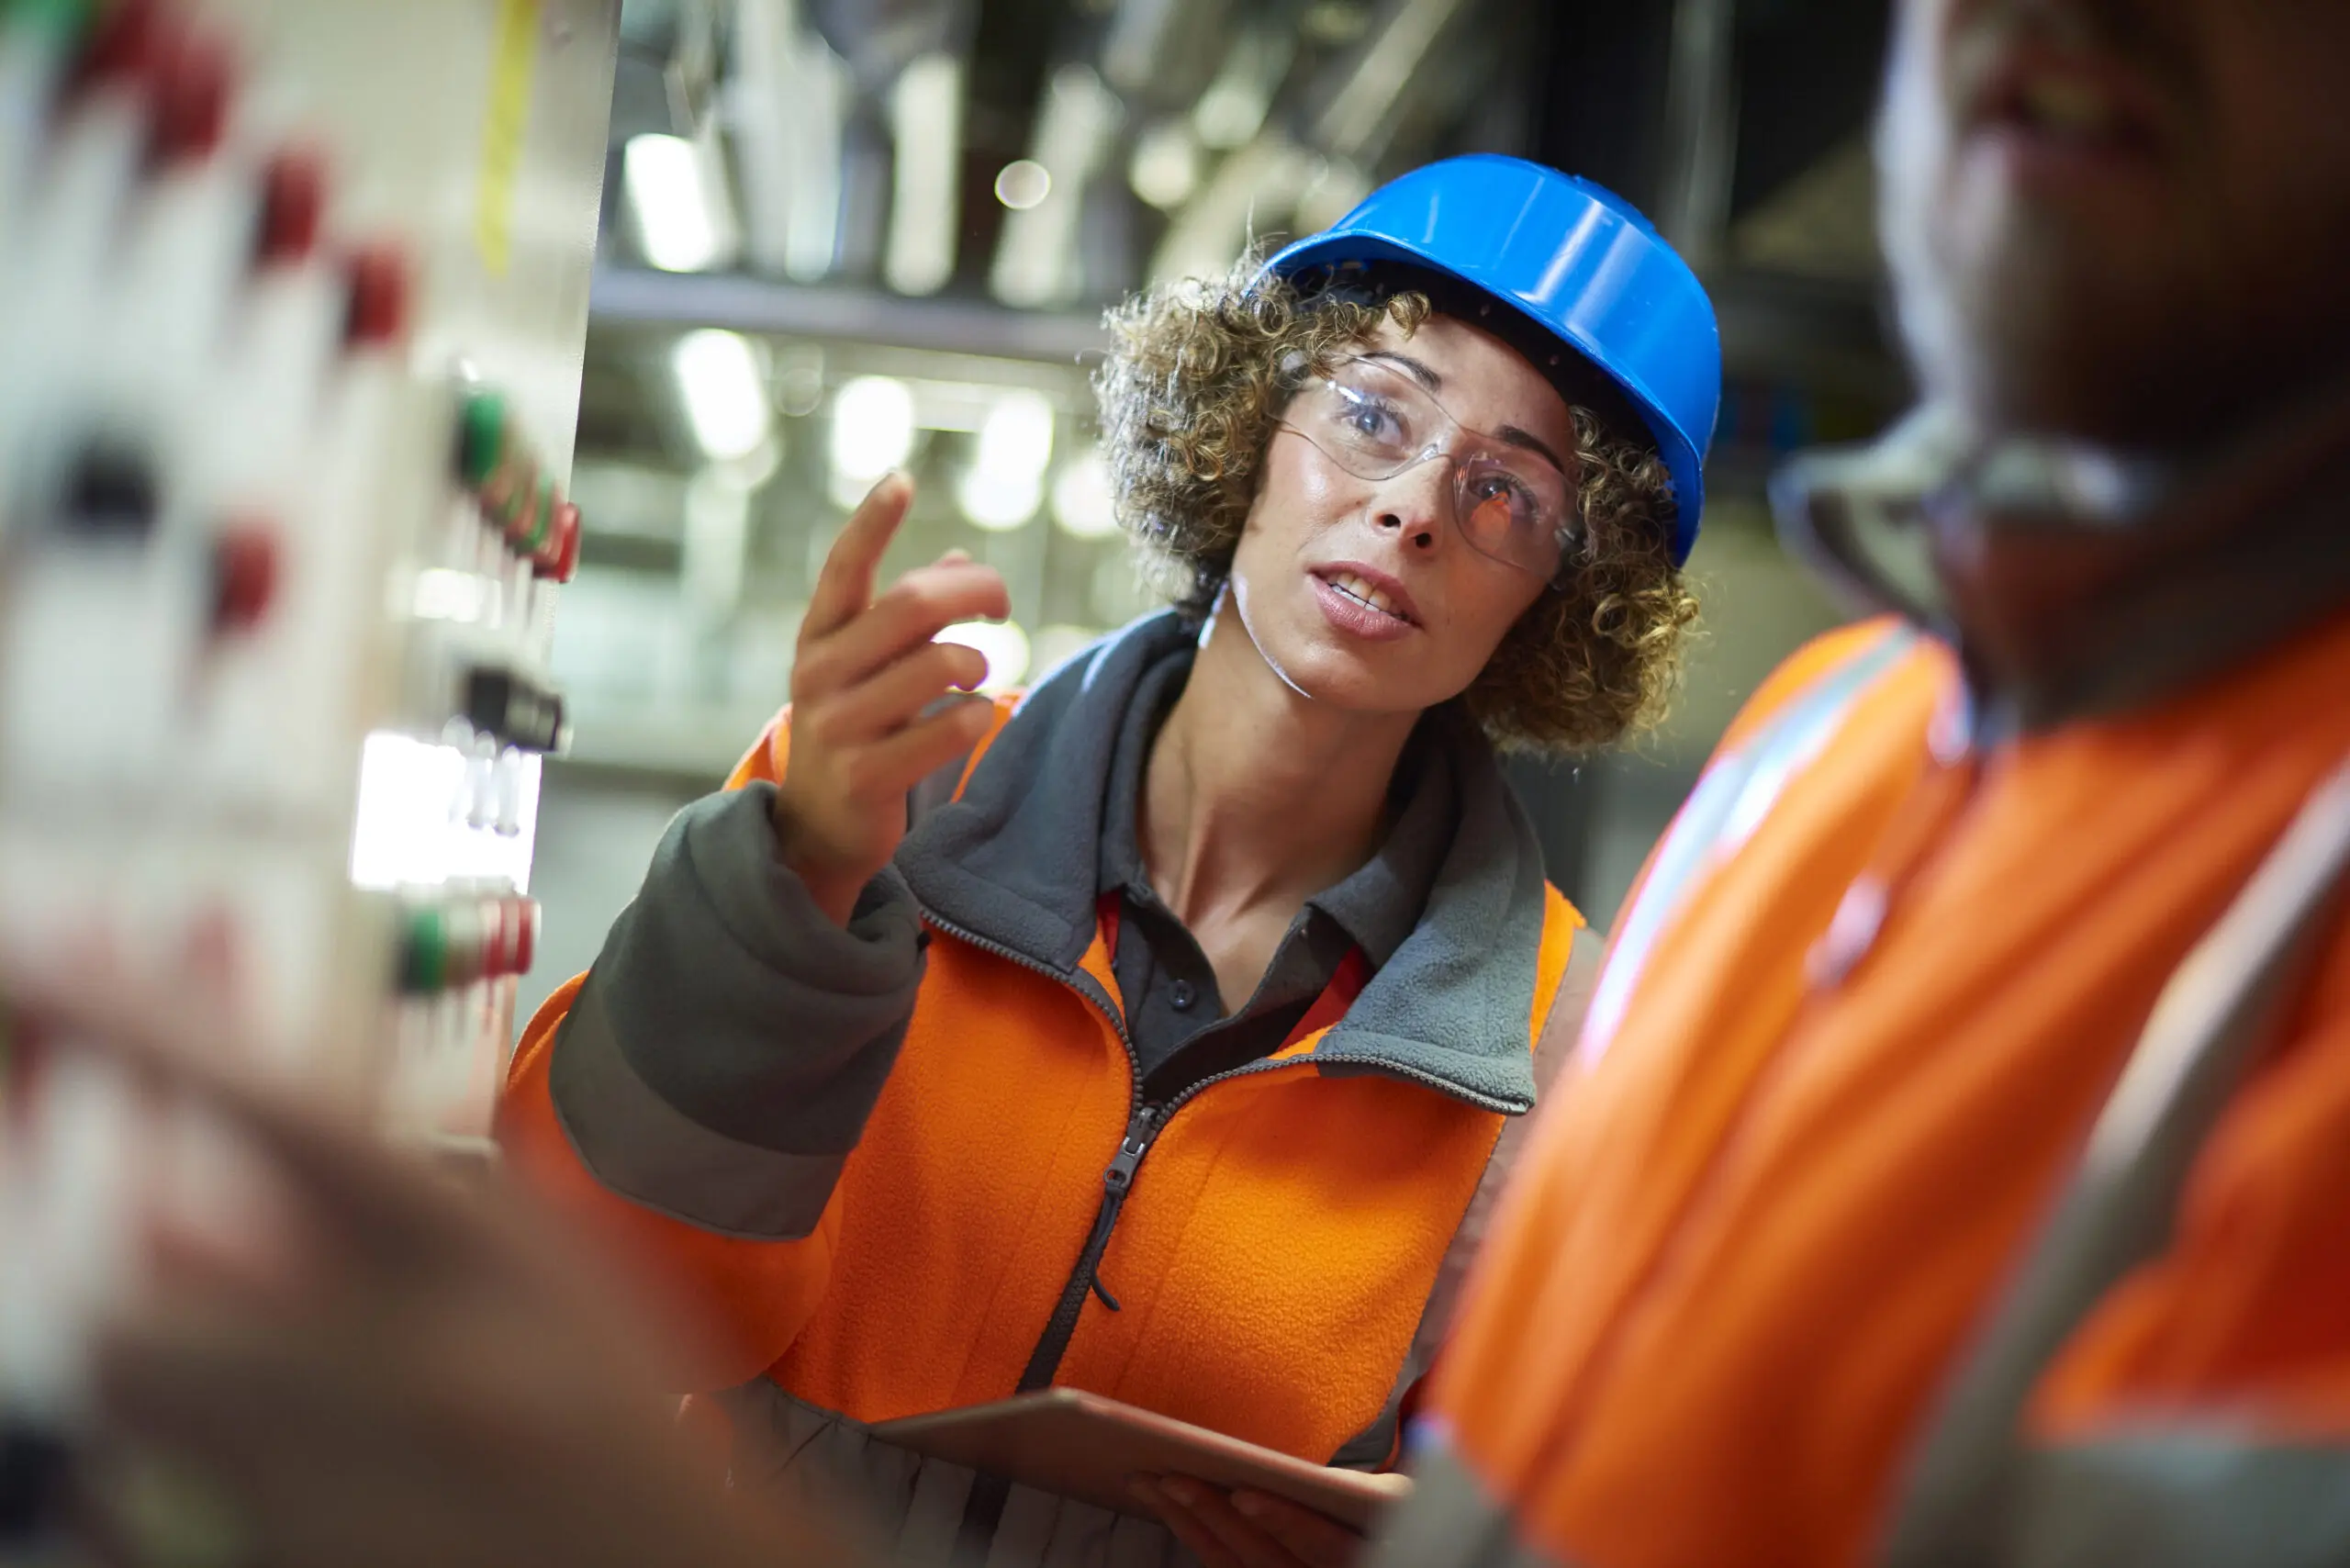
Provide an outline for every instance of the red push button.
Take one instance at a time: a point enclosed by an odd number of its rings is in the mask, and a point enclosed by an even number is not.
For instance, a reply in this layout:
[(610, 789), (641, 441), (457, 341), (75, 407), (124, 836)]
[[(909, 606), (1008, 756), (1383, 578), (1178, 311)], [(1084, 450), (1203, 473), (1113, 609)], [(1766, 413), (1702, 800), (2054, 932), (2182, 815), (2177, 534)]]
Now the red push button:
[(94, 85), (150, 74), (166, 48), (166, 25), (157, 0), (120, 0), (104, 13), (78, 64), (77, 75), (80, 85)]
[(263, 525), (247, 522), (227, 528), (215, 542), (213, 564), (213, 626), (216, 635), (248, 632), (264, 618), (275, 594), (279, 571), (279, 554), (274, 534)]
[(262, 265), (285, 264), (301, 261), (314, 252), (321, 230), (326, 196), (325, 161), (312, 150), (285, 150), (272, 160), (263, 175), (263, 196), (255, 257)]
[(527, 973), (533, 964), (540, 918), (540, 907), (535, 901), (520, 899), (512, 902), (514, 937), (510, 950), (512, 957), (511, 972), (518, 975)]
[(395, 344), (407, 333), (410, 306), (411, 278), (406, 254), (390, 241), (364, 246), (353, 253), (349, 263), (350, 294), (345, 322), (345, 343), (355, 350)]
[(576, 575), (579, 557), (581, 521), (577, 505), (566, 501), (557, 508), (554, 526), (546, 542), (533, 563), (534, 576), (567, 584)]
[(231, 68), (228, 51), (216, 39), (187, 35), (169, 57), (158, 85), (155, 116), (151, 133), (151, 155), (157, 164), (205, 159), (218, 149), (225, 133), (231, 92)]

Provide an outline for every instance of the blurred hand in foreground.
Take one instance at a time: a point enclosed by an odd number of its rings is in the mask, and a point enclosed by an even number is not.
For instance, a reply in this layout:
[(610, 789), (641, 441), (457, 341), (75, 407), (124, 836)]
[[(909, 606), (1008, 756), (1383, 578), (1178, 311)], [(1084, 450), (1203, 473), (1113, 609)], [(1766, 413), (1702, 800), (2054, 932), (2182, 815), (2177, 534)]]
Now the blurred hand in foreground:
[(104, 1327), (95, 1364), (98, 1482), (106, 1453), (126, 1453), (185, 1477), (220, 1512), (239, 1555), (279, 1568), (643, 1567), (651, 1562), (722, 1568), (861, 1562), (829, 1521), (779, 1519), (726, 1493), (720, 1473), (677, 1430), (669, 1366), (687, 1346), (676, 1328), (552, 1220), (493, 1177), (463, 1182), (240, 1066), (246, 1054), (176, 1010), (108, 986), (6, 975), (10, 1003), (39, 1025), (48, 1048), (101, 1055), (159, 1096), (208, 1112), (284, 1191), (270, 1267), (158, 1212), (151, 1216), (151, 1282)]

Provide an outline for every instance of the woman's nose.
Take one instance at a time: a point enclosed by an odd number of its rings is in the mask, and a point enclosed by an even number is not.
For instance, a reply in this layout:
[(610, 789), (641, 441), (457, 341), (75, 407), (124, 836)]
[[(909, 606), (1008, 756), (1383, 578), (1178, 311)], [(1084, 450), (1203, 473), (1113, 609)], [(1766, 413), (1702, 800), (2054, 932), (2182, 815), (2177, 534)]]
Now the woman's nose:
[(1375, 502), (1374, 519), (1381, 529), (1397, 531), (1409, 549), (1425, 554), (1437, 550), (1443, 537), (1446, 510), (1451, 503), (1450, 465), (1440, 457), (1422, 461), (1384, 481)]

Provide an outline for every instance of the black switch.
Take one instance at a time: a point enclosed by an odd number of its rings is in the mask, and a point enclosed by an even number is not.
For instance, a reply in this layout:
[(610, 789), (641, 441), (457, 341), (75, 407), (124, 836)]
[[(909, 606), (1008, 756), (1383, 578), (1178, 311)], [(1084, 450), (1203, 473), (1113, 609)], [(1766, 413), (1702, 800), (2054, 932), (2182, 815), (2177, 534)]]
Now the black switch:
[(564, 726), (563, 699), (506, 671), (493, 668), (476, 668), (467, 677), (463, 714), (474, 728), (507, 745), (527, 752), (550, 753), (560, 746)]
[(79, 454), (66, 478), (59, 523), (64, 531), (76, 535), (140, 541), (152, 534), (160, 511), (159, 487), (152, 465), (144, 454), (116, 443), (93, 443)]

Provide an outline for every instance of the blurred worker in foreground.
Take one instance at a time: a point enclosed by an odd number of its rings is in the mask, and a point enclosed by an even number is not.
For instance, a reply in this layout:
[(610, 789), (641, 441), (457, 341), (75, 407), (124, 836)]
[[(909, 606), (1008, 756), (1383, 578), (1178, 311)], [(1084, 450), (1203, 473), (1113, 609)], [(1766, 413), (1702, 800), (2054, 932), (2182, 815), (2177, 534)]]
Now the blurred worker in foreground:
[(2350, 939), (2341, 895), (2350, 836), (2350, 6), (2320, 0), (1911, 0), (1901, 7), (1881, 135), (1886, 242), (1928, 410), (1873, 451), (1802, 465), (1782, 487), (1782, 514), (1842, 580), (1908, 613), (1831, 636), (1784, 666), (1731, 731), (1622, 917), (1558, 1113), (1535, 1132), (1438, 1377), (1415, 1503), (1381, 1562), (1414, 1568), (1863, 1563), (2282, 1564), (2350, 1562)]
[[(878, 486), (832, 547), (802, 622), (789, 708), (721, 791), (681, 812), (589, 974), (558, 991), (524, 1034), (499, 1122), (511, 1161), (704, 1314), (717, 1351), (691, 1383), (744, 1491), (871, 1507), (901, 1562), (1175, 1563), (1189, 1558), (1153, 1521), (1018, 1487), (895, 1444), (873, 1424), (1069, 1385), (1324, 1463), (1382, 1469), (1442, 1327), (1505, 1132), (1573, 1036), (1599, 946), (1545, 878), (1539, 844), (1495, 766), (1495, 747), (1572, 753), (1606, 745), (1657, 715), (1694, 603), (1681, 583), (1720, 381), (1713, 313), (1693, 274), (1636, 212), (1583, 181), (1516, 159), (1475, 155), (1396, 179), (1332, 229), (1218, 282), (1169, 286), (1119, 309), (1096, 388), (1120, 519), (1173, 578), (1178, 605), (1104, 640), (1018, 700), (964, 701), (985, 659), (936, 635), (951, 623), (1008, 612), (998, 574), (951, 557), (878, 588), (878, 566), (912, 498), (902, 477)], [(1144, 1484), (1136, 1505), (1191, 1531), (1181, 1496)]]

